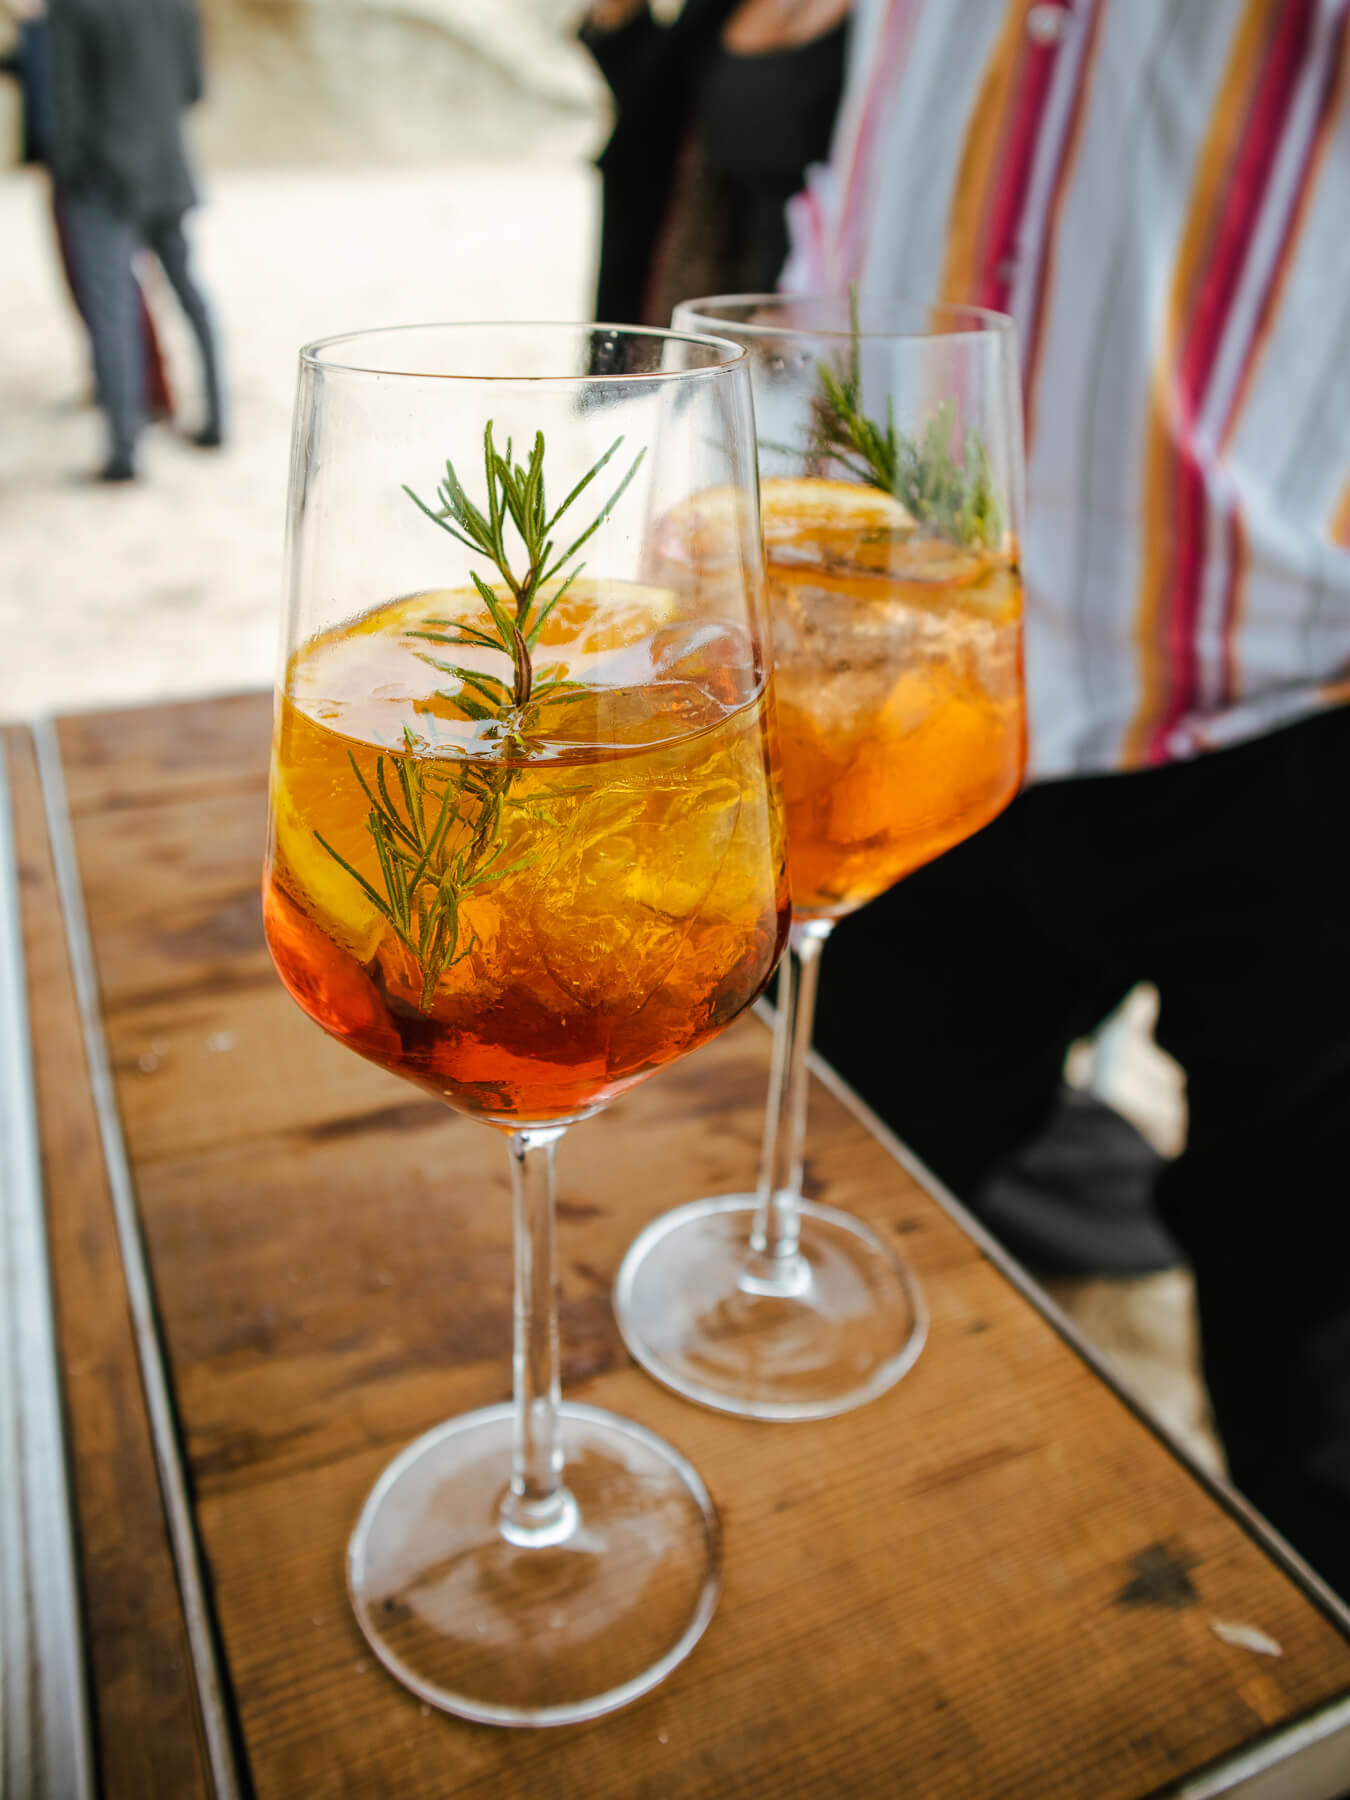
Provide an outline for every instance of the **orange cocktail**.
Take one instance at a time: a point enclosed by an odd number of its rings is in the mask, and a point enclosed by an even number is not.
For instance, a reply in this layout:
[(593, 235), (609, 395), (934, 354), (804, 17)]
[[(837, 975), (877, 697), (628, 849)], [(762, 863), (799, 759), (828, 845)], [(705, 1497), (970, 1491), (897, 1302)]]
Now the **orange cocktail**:
[[(779, 978), (773, 1068), (756, 1191), (697, 1198), (652, 1222), (628, 1251), (616, 1282), (616, 1317), (632, 1355), (676, 1391), (719, 1410), (759, 1419), (819, 1419), (861, 1404), (900, 1380), (923, 1346), (927, 1318), (919, 1284), (884, 1232), (804, 1193), (809, 1051), (821, 951), (835, 925), (987, 824), (1014, 797), (1024, 769), (1022, 594), (1016, 561), (1023, 480), (1016, 342), (1010, 319), (972, 309), (856, 295), (719, 295), (678, 307), (677, 325), (726, 335), (752, 357), (778, 733), (786, 812), (793, 923)], [(735, 581), (739, 498), (733, 483), (689, 497), (679, 530), (657, 537), (652, 579), (684, 559), (703, 580)]]
[(774, 632), (774, 660), (794, 916), (834, 919), (854, 910), (989, 821), (1006, 805), (1021, 781), (1024, 757), (1020, 579), (1010, 557), (919, 535), (898, 502), (876, 489), (834, 479), (765, 479), (762, 498)]
[(307, 644), (293, 658), (278, 718), (265, 901), (267, 940), (287, 989), (316, 1021), (355, 1050), (478, 1117), (536, 1122), (577, 1118), (715, 1034), (761, 990), (782, 946), (787, 910), (781, 819), (765, 772), (764, 698), (736, 677), (740, 641), (667, 622), (673, 596), (660, 590), (577, 581), (548, 619), (537, 652), (556, 685), (520, 738), (464, 713), (462, 684), (447, 699), (420, 634), (485, 614), (473, 590), (405, 598)]
[[(714, 1036), (758, 995), (773, 969), (789, 927), (785, 823), (771, 724), (768, 629), (750, 378), (743, 353), (718, 339), (607, 325), (518, 323), (395, 328), (331, 339), (301, 351), (288, 510), (286, 653), (278, 685), (264, 897), (266, 938), (289, 994), (336, 1039), (498, 1132), (510, 1177), (512, 1398), (435, 1423), (393, 1457), (368, 1492), (347, 1547), (346, 1586), (360, 1631), (384, 1667), (425, 1704), (486, 1725), (538, 1727), (579, 1723), (624, 1706), (664, 1678), (699, 1641), (718, 1600), (722, 1545), (714, 1503), (691, 1463), (649, 1429), (561, 1395), (555, 1154), (570, 1125)], [(646, 551), (654, 533), (714, 486), (739, 524), (713, 584), (685, 556), (680, 580), (651, 580)], [(448, 1222), (509, 1230), (498, 1184), (475, 1193), (464, 1119), (449, 1138)], [(407, 1159), (391, 1151), (352, 1191), (387, 1238), (408, 1220)], [(414, 1182), (419, 1217), (428, 1177), (419, 1160)]]

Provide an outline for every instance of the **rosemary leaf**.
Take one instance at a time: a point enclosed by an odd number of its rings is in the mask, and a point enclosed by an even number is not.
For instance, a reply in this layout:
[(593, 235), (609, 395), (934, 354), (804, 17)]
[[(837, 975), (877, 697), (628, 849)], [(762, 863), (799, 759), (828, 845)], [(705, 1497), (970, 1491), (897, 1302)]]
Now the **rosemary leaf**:
[(403, 490), (429, 519), (471, 550), (482, 551), (482, 545), (473, 541), (447, 522), (446, 513), (434, 511), (425, 503), (405, 483)]
[(534, 622), (526, 636), (526, 642), (532, 652), (535, 648), (544, 623), (585, 565), (580, 563), (562, 582), (553, 594), (538, 610)]
[(420, 659), (438, 672), (455, 676), (465, 684), (481, 694), (487, 700), (498, 708), (507, 703), (509, 692), (504, 682), (495, 677), (442, 661), (422, 653), (418, 653)]
[(409, 631), (405, 635), (415, 639), (457, 647), (477, 647), (495, 651), (500, 647), (498, 641), (487, 633), (468, 626), (459, 626), (451, 621), (429, 621), (429, 623), (440, 623), (455, 629), (455, 635), (451, 636), (449, 630), (434, 631), (422, 630)]
[(608, 518), (633, 479), (646, 454), (645, 447), (639, 453), (600, 514), (541, 579), (548, 580), (575, 555)]
[(470, 719), (476, 723), (487, 723), (495, 721), (499, 715), (495, 708), (485, 705), (465, 695), (462, 691), (454, 694), (447, 693), (443, 690), (437, 690), (437, 697), (453, 702)]
[[(526, 464), (515, 462), (512, 439), (499, 452), (488, 420), (482, 437), (487, 509), (474, 504), (450, 460), (436, 489), (438, 508), (404, 488), (421, 512), (471, 552), (486, 559), (510, 597), (509, 602), (474, 568), (469, 575), (492, 626), (431, 618), (406, 635), (419, 641), (503, 654), (510, 662), (510, 680), (417, 652), (423, 662), (460, 682), (459, 692), (443, 695), (474, 722), (505, 725), (507, 740), (528, 750), (528, 730), (538, 724), (540, 699), (557, 705), (581, 698), (585, 691), (566, 679), (562, 662), (535, 671), (532, 656), (544, 623), (581, 569), (566, 567), (608, 518), (640, 467), (645, 451), (640, 451), (602, 508), (561, 556), (555, 557), (554, 528), (620, 450), (622, 436), (607, 448), (550, 516), (545, 497), (545, 436), (537, 431)], [(353, 879), (421, 967), (420, 1008), (430, 1012), (441, 976), (470, 954), (479, 940), (471, 928), (461, 945), (461, 906), (465, 896), (530, 867), (531, 857), (504, 862), (503, 816), (518, 769), (503, 763), (487, 771), (471, 763), (434, 765), (438, 790), (424, 776), (423, 741), (404, 723), (402, 752), (377, 755), (372, 781), (349, 752), (349, 761), (369, 808), (367, 827), (384, 894), (316, 831), (319, 845)], [(505, 540), (508, 520), (519, 538), (525, 565), (519, 571)], [(562, 579), (546, 600), (540, 590), (560, 575)], [(554, 817), (542, 807), (534, 816)]]
[(620, 435), (599, 459), (580, 479), (553, 515), (548, 519), (544, 529), (549, 532), (585, 489), (598, 475), (612, 459), (624, 441)]
[(885, 428), (863, 413), (857, 293), (852, 293), (850, 346), (843, 374), (819, 361), (808, 454), (815, 460), (835, 463), (855, 479), (892, 495), (910, 513), (919, 529), (959, 545), (991, 550), (998, 546), (1003, 527), (987, 451), (977, 433), (967, 431), (962, 451), (954, 449), (955, 414), (950, 402), (943, 402), (925, 424), (918, 444), (895, 428), (893, 404), (889, 402)]

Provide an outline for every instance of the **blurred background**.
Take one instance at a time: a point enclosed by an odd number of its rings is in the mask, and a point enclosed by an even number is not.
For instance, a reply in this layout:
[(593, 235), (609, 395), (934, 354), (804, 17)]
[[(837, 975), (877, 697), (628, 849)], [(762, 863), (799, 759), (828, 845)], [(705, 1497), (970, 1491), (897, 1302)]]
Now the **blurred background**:
[[(197, 273), (218, 323), (228, 412), (225, 447), (205, 453), (187, 440), (204, 416), (195, 347), (159, 268), (141, 274), (166, 362), (176, 418), (145, 433), (136, 482), (107, 488), (87, 480), (103, 456), (104, 426), (93, 404), (88, 342), (60, 271), (44, 169), (23, 166), (19, 82), (0, 79), (0, 215), (6, 328), (0, 335), (0, 717), (270, 685), (276, 646), (289, 429), (298, 346), (333, 332), (437, 318), (586, 318), (592, 310), (599, 184), (591, 162), (609, 132), (608, 91), (573, 35), (579, 7), (552, 0), (202, 0), (207, 92), (187, 120), (204, 201), (186, 217)], [(0, 0), (0, 51), (14, 46), (19, 20)]]

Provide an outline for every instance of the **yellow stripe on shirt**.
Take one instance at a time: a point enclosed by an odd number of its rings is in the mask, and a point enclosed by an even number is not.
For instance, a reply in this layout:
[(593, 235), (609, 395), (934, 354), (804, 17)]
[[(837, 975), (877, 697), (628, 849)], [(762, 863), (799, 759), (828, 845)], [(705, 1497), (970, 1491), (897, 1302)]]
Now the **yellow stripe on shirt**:
[(1010, 0), (974, 103), (956, 179), (948, 225), (946, 259), (938, 298), (947, 303), (967, 303), (976, 298), (989, 200), (996, 187), (992, 174), (1006, 136), (1008, 117), (1017, 88), (1026, 32), (1027, 0)]
[(1175, 471), (1174, 383), (1213, 238), (1219, 202), (1232, 162), (1240, 123), (1251, 102), (1271, 24), (1283, 0), (1248, 0), (1228, 61), (1198, 160), (1173, 272), (1161, 347), (1152, 370), (1146, 432), (1140, 577), (1134, 638), (1138, 657), (1139, 701), (1126, 737), (1125, 766), (1139, 766), (1147, 760), (1150, 736), (1164, 702), (1172, 666), (1165, 628), (1174, 546), (1173, 496)]

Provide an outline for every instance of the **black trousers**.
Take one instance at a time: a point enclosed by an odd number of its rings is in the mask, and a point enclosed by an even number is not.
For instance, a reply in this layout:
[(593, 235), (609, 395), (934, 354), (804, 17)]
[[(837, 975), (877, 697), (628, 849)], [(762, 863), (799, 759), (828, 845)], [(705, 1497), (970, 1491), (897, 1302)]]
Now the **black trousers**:
[(144, 419), (145, 386), (143, 337), (140, 315), (140, 294), (133, 267), (140, 240), (134, 223), (96, 194), (70, 191), (61, 197), (83, 314), (89, 334), (98, 396), (107, 423), (109, 460), (131, 463)]
[(223, 403), (219, 357), (211, 312), (192, 271), (188, 246), (180, 216), (147, 219), (141, 226), (142, 241), (158, 260), (194, 335), (201, 367), (204, 430), (220, 434), (224, 430)]
[(993, 824), (840, 925), (824, 958), (815, 1044), (957, 1195), (974, 1206), (989, 1175), (1036, 1136), (1053, 1109), (1066, 1046), (1101, 1020), (1139, 979), (1155, 982), (1162, 998), (1156, 1037), (1186, 1072), (1190, 1128), (1184, 1154), (1160, 1170), (1154, 1201), (1195, 1271), (1206, 1378), (1235, 1483), (1333, 1584), (1350, 1598), (1350, 708), (1335, 709), (1256, 741), (1159, 770), (1050, 783), (1029, 789)]
[(200, 356), (206, 429), (222, 430), (222, 399), (219, 361), (209, 307), (193, 276), (181, 219), (174, 217), (135, 222), (97, 194), (69, 192), (61, 197), (90, 340), (100, 400), (108, 425), (110, 459), (131, 462), (144, 420), (144, 346), (134, 259), (141, 247), (149, 248), (159, 260), (192, 329)]

